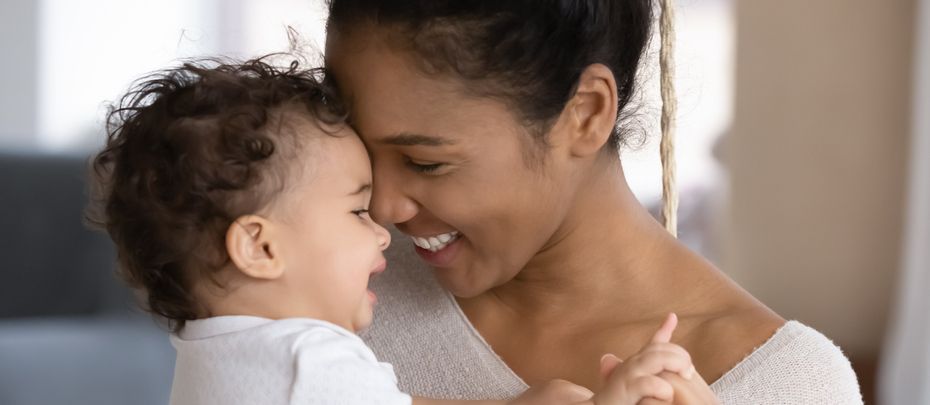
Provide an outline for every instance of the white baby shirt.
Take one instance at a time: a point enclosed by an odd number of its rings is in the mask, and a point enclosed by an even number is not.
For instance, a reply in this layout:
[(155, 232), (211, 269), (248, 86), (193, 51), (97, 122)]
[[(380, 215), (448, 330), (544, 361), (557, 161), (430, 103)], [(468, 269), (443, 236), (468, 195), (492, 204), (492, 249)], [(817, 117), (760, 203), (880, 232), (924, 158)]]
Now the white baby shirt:
[(171, 341), (178, 353), (170, 401), (170, 405), (223, 405), (254, 404), (351, 405), (362, 404), (411, 405), (411, 397), (399, 391), (396, 385), (397, 379), (390, 364), (378, 362), (374, 354), (357, 335), (328, 322), (303, 318), (276, 320), (246, 316), (222, 316), (187, 322), (180, 334), (172, 334)]

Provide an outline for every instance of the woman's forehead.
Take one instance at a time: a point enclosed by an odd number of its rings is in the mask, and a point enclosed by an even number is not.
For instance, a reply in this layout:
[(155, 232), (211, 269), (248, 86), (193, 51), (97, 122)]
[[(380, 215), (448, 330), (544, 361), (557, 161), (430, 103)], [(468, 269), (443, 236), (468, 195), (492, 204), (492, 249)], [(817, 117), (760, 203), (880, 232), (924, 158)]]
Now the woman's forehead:
[(461, 120), (473, 120), (480, 102), (463, 91), (461, 83), (453, 78), (440, 76), (428, 76), (417, 69), (410, 61), (409, 56), (374, 38), (363, 46), (354, 43), (361, 41), (356, 34), (335, 39), (327, 45), (329, 68), (350, 108), (350, 122), (364, 139), (402, 134), (436, 134), (434, 127), (452, 125)]
[(339, 86), (351, 100), (381, 97), (407, 98), (408, 101), (421, 100), (428, 103), (433, 103), (445, 98), (464, 95), (462, 81), (447, 75), (428, 75), (418, 68), (415, 62), (416, 55), (391, 45), (385, 40), (372, 33), (370, 37), (360, 33), (340, 36), (327, 42), (327, 63)]

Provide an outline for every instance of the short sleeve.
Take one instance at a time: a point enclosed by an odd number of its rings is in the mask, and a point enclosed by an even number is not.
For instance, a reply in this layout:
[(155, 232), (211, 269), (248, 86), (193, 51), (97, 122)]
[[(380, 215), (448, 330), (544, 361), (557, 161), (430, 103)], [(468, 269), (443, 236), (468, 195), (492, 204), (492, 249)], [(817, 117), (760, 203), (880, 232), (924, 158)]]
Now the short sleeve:
[(379, 363), (370, 349), (356, 336), (347, 336), (331, 331), (317, 331), (300, 339), (295, 345), (295, 379), (289, 403), (293, 405), (354, 405), (358, 404), (387, 405), (411, 405), (411, 397), (398, 389), (396, 377), (390, 364)]

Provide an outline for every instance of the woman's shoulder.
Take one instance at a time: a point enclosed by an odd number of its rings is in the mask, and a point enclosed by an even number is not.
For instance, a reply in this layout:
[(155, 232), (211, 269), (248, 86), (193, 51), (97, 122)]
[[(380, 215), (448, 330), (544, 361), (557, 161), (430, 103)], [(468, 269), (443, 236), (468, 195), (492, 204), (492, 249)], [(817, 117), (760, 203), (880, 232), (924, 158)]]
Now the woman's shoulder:
[(683, 321), (679, 328), (683, 338), (680, 342), (676, 342), (688, 350), (701, 375), (709, 382), (717, 380), (766, 342), (787, 322), (768, 308), (755, 302), (738, 302), (718, 309), (696, 314), (683, 316)]
[(787, 403), (833, 404), (861, 404), (862, 400), (856, 376), (847, 358), (835, 344), (821, 333), (796, 321), (788, 321), (782, 326), (766, 341), (710, 386), (723, 404), (738, 404), (751, 403), (764, 404)]

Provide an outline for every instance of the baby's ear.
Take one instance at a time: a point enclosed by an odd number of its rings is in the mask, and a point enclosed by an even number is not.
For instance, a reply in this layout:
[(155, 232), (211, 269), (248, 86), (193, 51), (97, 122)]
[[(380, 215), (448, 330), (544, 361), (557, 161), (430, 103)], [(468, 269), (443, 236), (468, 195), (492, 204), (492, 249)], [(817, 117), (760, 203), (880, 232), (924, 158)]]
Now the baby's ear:
[(280, 255), (278, 242), (274, 236), (274, 225), (265, 218), (255, 215), (247, 215), (238, 218), (231, 224), (226, 234), (226, 247), (231, 260), (240, 271), (249, 276), (255, 278), (271, 280), (279, 278), (284, 272), (284, 263)]

